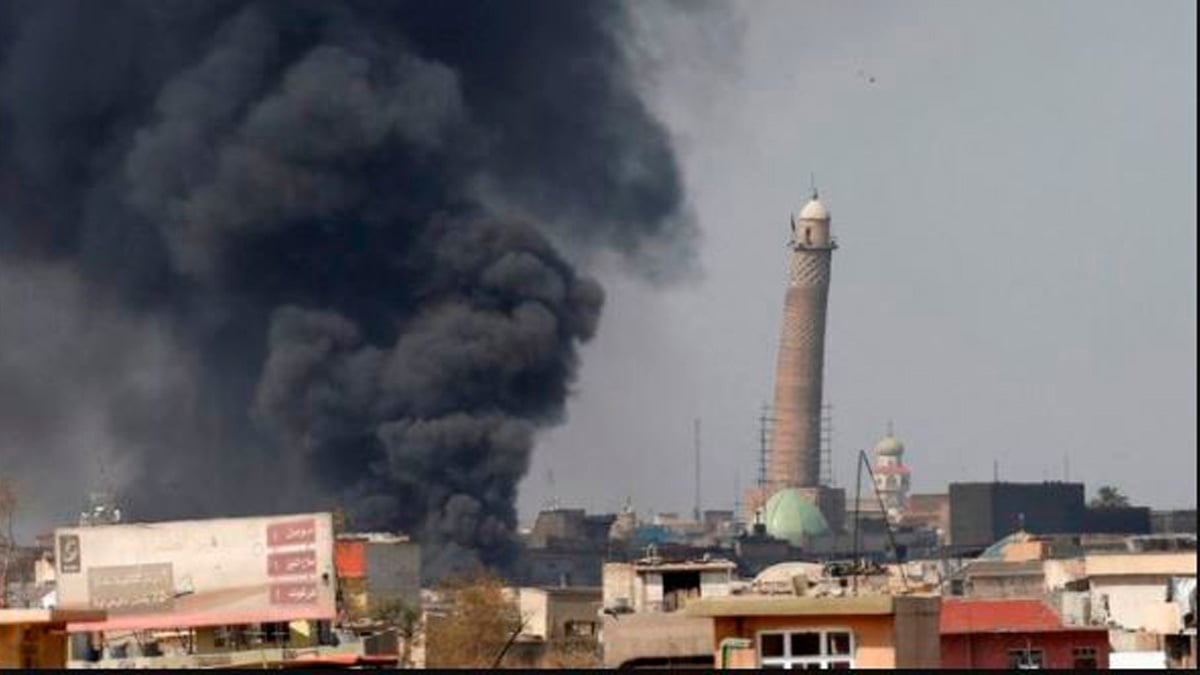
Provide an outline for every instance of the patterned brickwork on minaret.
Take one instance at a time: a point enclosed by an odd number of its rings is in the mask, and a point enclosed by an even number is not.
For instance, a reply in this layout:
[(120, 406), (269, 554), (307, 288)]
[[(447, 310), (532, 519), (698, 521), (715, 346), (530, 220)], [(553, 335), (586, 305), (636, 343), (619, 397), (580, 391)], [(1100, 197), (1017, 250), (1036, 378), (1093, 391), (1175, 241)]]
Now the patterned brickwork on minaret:
[(801, 212), (799, 220), (793, 221), (793, 238), (790, 244), (789, 274), (775, 379), (774, 412), (775, 422), (771, 439), (768, 477), (771, 491), (789, 487), (818, 487), (820, 480), (820, 440), (825, 330), (832, 252), (837, 247), (830, 234), (830, 217), (815, 195)]

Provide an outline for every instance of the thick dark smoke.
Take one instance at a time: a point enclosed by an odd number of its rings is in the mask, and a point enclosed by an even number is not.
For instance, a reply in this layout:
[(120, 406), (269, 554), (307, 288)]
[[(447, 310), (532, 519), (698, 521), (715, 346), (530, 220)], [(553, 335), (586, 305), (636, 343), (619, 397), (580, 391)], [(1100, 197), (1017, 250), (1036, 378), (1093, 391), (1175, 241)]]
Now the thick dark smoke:
[(686, 261), (693, 236), (669, 139), (636, 93), (621, 38), (628, 30), (627, 8), (610, 2), (385, 2), (77, 1), (0, 2), (0, 466), (45, 498), (77, 500), (51, 487), (95, 480), (93, 462), (118, 475), (121, 495), (136, 517), (152, 518), (344, 507), (359, 528), (400, 528), (423, 536), (439, 565), (477, 562), (503, 564), (512, 552), (516, 493), (539, 428), (561, 421), (577, 365), (577, 347), (594, 333), (604, 294), (574, 266), (597, 251), (614, 250), (649, 277), (660, 277)]

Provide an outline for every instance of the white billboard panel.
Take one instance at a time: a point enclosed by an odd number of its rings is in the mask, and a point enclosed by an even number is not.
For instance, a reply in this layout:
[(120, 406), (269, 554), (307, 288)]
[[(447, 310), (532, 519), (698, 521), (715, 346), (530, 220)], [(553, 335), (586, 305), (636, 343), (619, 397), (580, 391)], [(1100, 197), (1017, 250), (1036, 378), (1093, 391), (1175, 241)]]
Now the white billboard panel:
[(58, 606), (64, 609), (98, 609), (107, 611), (110, 619), (97, 629), (172, 627), (289, 621), (303, 619), (332, 619), (335, 615), (336, 581), (331, 513), (60, 528), (55, 532)]

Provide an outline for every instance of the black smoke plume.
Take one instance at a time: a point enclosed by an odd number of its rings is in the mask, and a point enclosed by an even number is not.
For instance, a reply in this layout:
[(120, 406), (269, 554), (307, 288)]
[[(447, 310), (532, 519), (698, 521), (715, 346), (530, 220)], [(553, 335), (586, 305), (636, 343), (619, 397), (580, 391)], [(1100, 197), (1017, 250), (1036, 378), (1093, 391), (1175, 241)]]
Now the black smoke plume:
[(0, 4), (0, 470), (25, 481), (30, 499), (79, 499), (54, 488), (95, 480), (89, 462), (112, 467), (129, 510), (142, 519), (343, 507), (362, 528), (394, 528), (418, 533), (441, 562), (504, 564), (512, 553), (516, 494), (539, 428), (561, 421), (577, 366), (577, 347), (593, 335), (604, 296), (598, 284), (574, 267), (597, 251), (615, 250), (635, 268), (656, 277), (686, 260), (693, 234), (668, 137), (638, 95), (621, 37), (629, 31), (628, 7), (610, 2), (513, 1), (319, 2), (12, 0)]

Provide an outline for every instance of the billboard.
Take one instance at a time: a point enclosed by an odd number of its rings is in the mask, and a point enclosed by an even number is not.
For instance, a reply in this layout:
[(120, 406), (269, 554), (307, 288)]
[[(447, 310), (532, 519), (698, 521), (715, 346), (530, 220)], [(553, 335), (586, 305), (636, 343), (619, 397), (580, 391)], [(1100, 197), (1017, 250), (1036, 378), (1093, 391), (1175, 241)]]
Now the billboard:
[(336, 581), (331, 513), (58, 528), (55, 533), (58, 606), (63, 609), (104, 609), (110, 618), (102, 625), (88, 630), (104, 630), (278, 622), (305, 619), (331, 619), (335, 617)]

